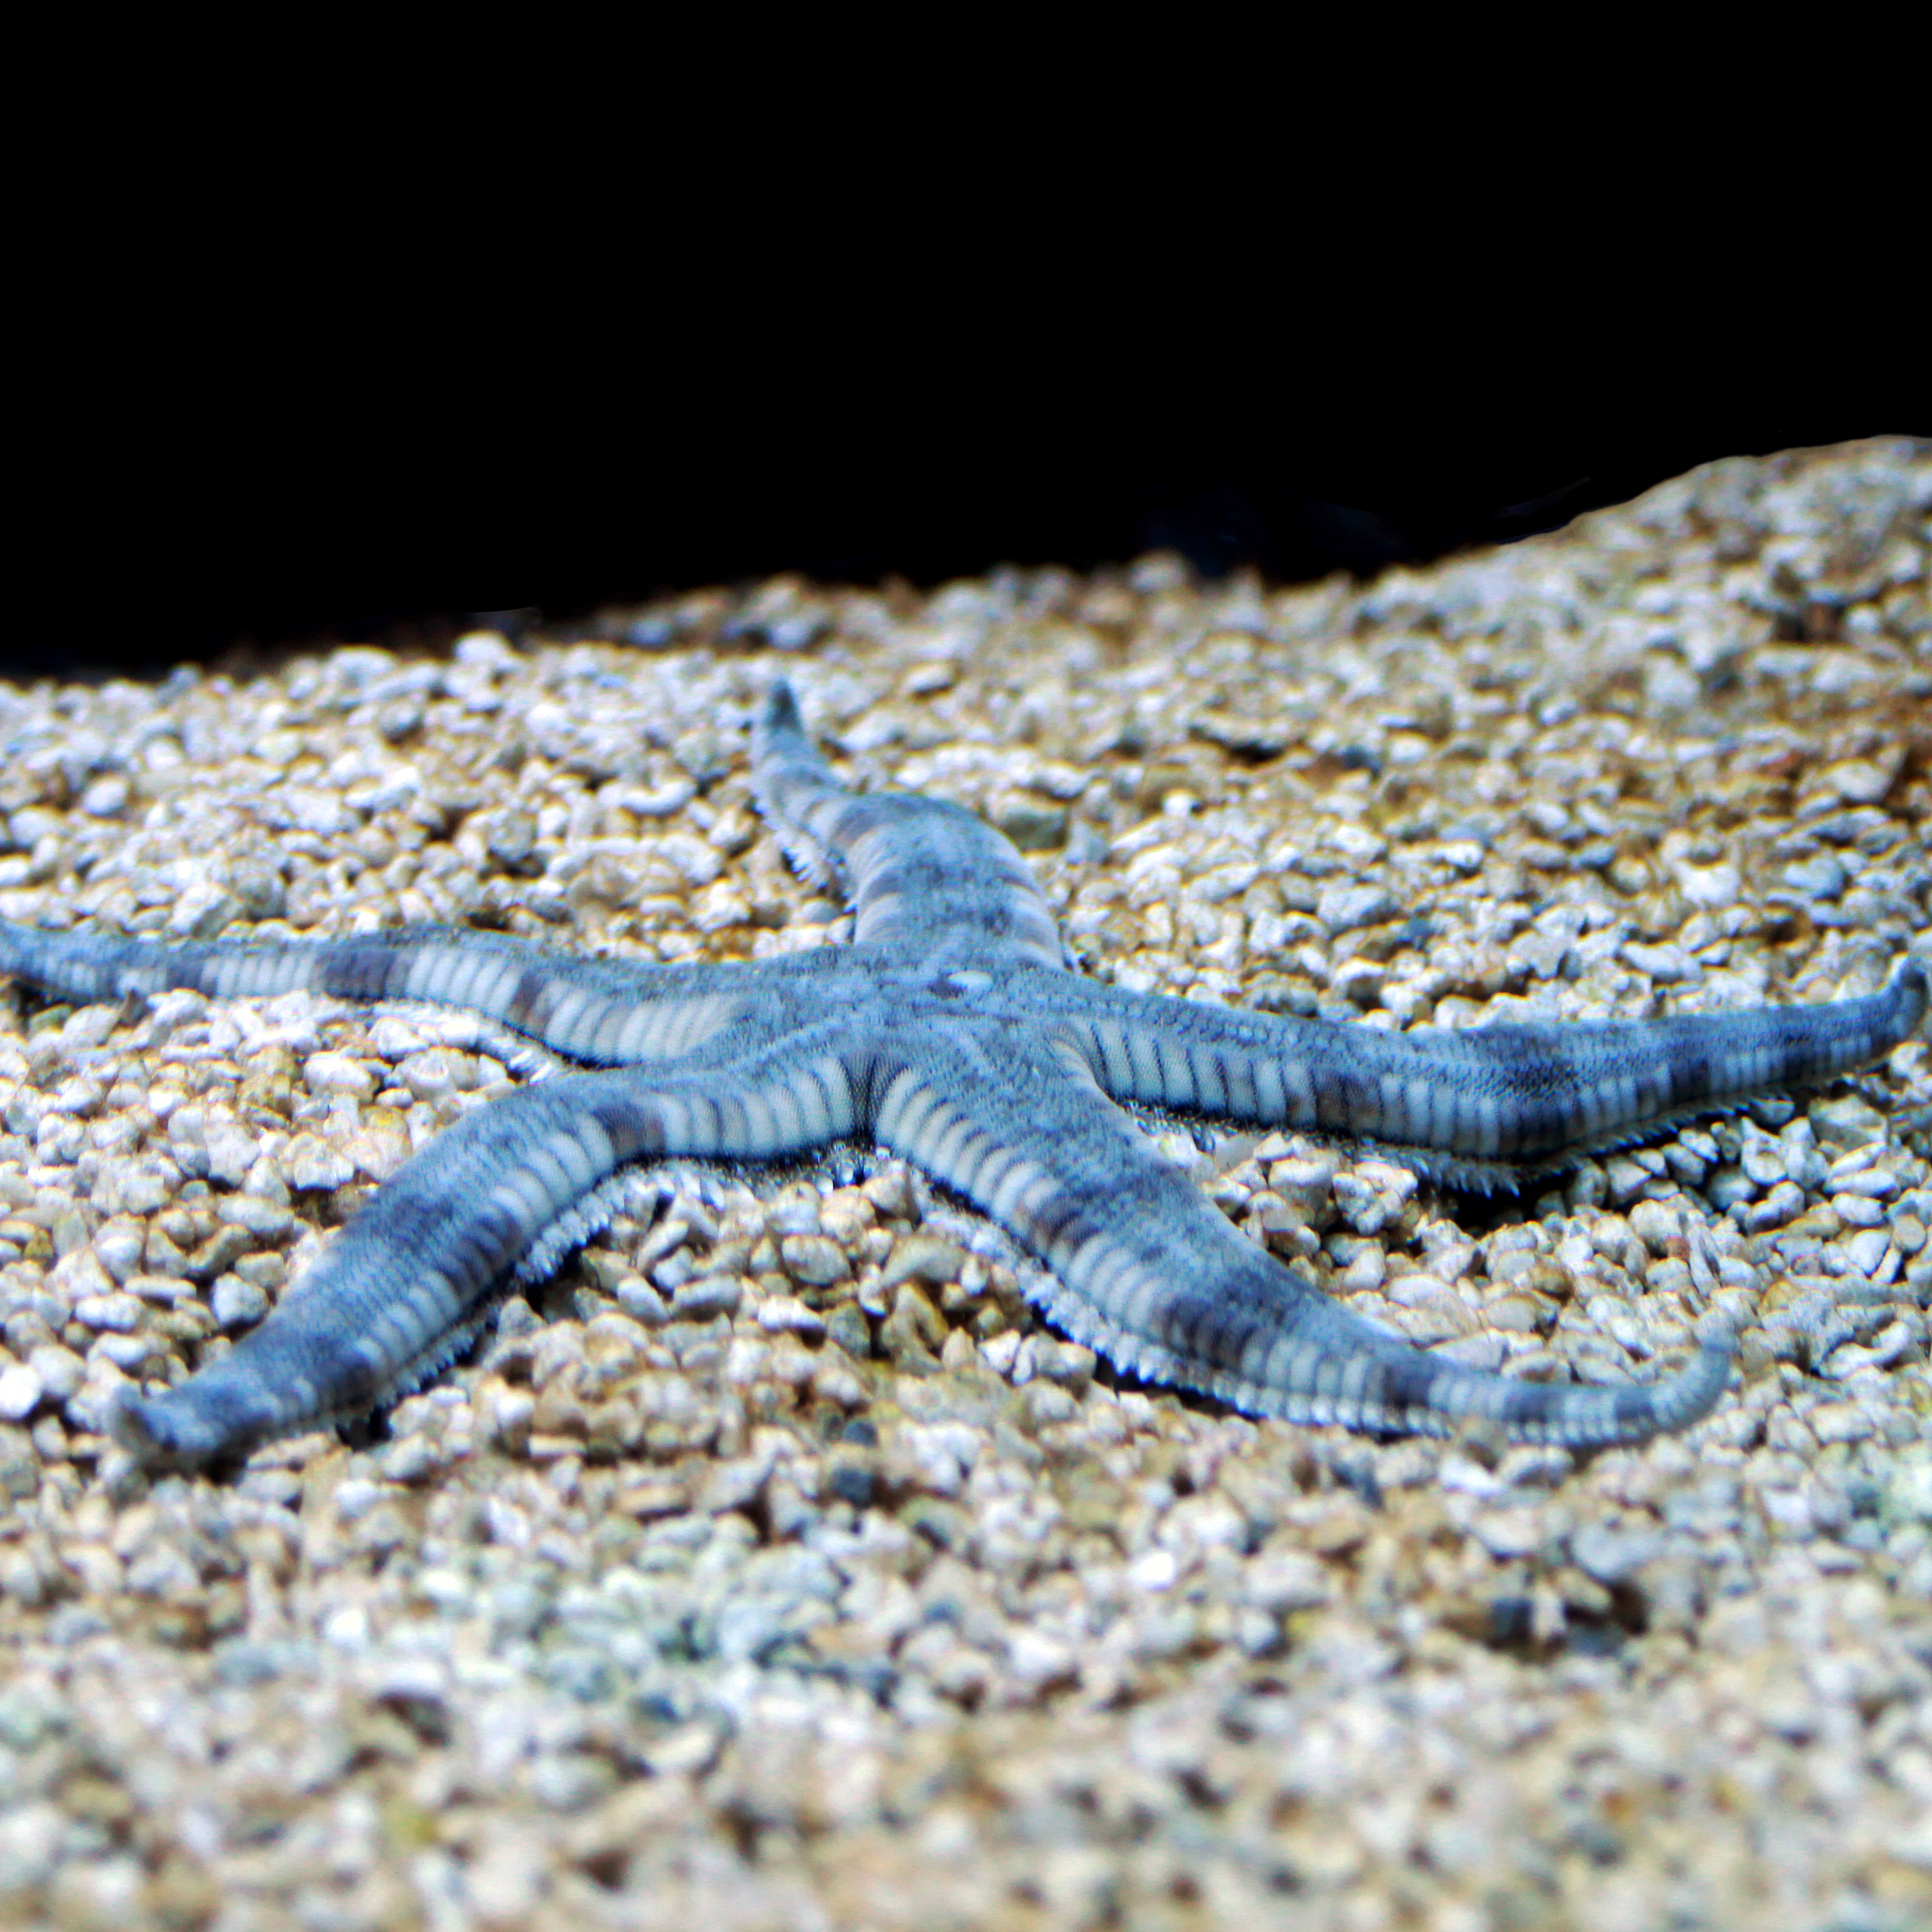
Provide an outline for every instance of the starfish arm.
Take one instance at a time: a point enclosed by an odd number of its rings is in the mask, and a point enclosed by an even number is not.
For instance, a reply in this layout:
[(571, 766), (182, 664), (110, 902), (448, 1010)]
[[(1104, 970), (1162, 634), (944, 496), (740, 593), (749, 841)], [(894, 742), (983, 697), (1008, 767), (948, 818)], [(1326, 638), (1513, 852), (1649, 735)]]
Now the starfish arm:
[(857, 796), (840, 785), (804, 730), (789, 685), (775, 681), (754, 732), (753, 776), (758, 802), (802, 874), (820, 886), (836, 885), (854, 905), (855, 942), (908, 945), (936, 958), (945, 950), (983, 955), (990, 950), (1015, 961), (1060, 970), (1065, 959), (1056, 922), (1030, 872), (1010, 841), (958, 805), (898, 793)]
[(1100, 1091), (1077, 1046), (1045, 1056), (1016, 1037), (988, 1054), (984, 1035), (964, 1034), (938, 1054), (925, 1051), (882, 1082), (874, 1129), (880, 1140), (932, 1173), (1017, 1235), (1052, 1272), (1035, 1292), (1055, 1324), (1128, 1372), (1201, 1390), (1250, 1413), (1395, 1432), (1444, 1433), (1462, 1418), (1490, 1420), (1514, 1438), (1582, 1447), (1634, 1442), (1693, 1422), (1715, 1404), (1730, 1372), (1729, 1347), (1708, 1346), (1682, 1374), (1658, 1384), (1590, 1388), (1528, 1382), (1464, 1368), (1360, 1320), (1241, 1235)]
[(753, 964), (670, 965), (580, 959), (506, 937), (463, 928), (409, 926), (346, 939), (166, 945), (112, 935), (39, 929), (0, 920), (0, 971), (58, 997), (92, 1004), (173, 988), (194, 989), (215, 998), (274, 995), (299, 989), (356, 1001), (410, 1000), (466, 1010), (534, 1040), (556, 1054), (587, 1064), (610, 1066), (675, 1060), (716, 1042), (742, 1047), (774, 998), (836, 970), (834, 959), (818, 953)]
[(1452, 1179), (1560, 1163), (1762, 1094), (1812, 1086), (1870, 1063), (1912, 1035), (1924, 1019), (1928, 997), (1925, 968), (1907, 959), (1880, 993), (1839, 1002), (1637, 1021), (1384, 1033), (1369, 1028), (1246, 1013), (1074, 984), (1076, 994), (1053, 996), (1052, 1007), (1068, 1016), (1084, 1006), (1078, 1036), (1102, 1090), (1115, 1098), (1370, 1141)]
[(860, 1094), (842, 1058), (826, 1040), (805, 1040), (740, 1067), (674, 1081), (632, 1070), (572, 1075), (537, 1084), (466, 1117), (409, 1162), (384, 1186), (260, 1326), (180, 1386), (152, 1398), (125, 1393), (111, 1420), (116, 1436), (147, 1463), (188, 1467), (243, 1455), (264, 1439), (367, 1414), (421, 1383), (458, 1354), (509, 1280), (547, 1275), (568, 1244), (545, 1239), (620, 1166), (640, 1160), (686, 1156), (784, 1157), (849, 1134), (859, 1123)]

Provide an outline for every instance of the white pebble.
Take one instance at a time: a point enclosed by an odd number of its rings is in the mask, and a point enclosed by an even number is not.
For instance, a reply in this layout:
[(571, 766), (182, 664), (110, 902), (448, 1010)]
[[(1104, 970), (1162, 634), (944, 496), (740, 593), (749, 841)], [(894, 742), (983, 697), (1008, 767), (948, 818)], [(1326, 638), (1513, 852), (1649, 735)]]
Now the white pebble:
[(40, 1378), (31, 1365), (16, 1362), (0, 1370), (0, 1420), (16, 1423), (23, 1420), (38, 1404), (44, 1392)]
[(74, 1316), (82, 1325), (100, 1331), (130, 1333), (140, 1325), (142, 1315), (142, 1304), (134, 1295), (123, 1292), (83, 1296), (75, 1305)]
[(367, 1070), (346, 1054), (324, 1051), (310, 1055), (303, 1064), (304, 1081), (312, 1092), (322, 1095), (337, 1095), (360, 1098), (368, 1097), (374, 1090), (374, 1082)]

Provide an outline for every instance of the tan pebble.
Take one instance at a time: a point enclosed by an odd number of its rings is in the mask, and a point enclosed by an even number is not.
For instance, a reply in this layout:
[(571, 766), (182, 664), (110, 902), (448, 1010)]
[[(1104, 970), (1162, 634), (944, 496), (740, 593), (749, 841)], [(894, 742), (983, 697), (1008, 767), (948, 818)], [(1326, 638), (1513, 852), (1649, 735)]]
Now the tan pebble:
[(1866, 760), (1846, 760), (1828, 766), (1817, 775), (1821, 784), (1850, 804), (1874, 804), (1882, 800), (1890, 790), (1897, 769), (1896, 760), (1882, 765)]
[(1481, 1310), (1482, 1319), (1491, 1327), (1510, 1333), (1528, 1334), (1542, 1331), (1555, 1318), (1556, 1309), (1534, 1297), (1509, 1293), (1484, 1302)]
[(1854, 1228), (1876, 1229), (1884, 1226), (1886, 1212), (1881, 1202), (1868, 1196), (1842, 1192), (1831, 1197), (1830, 1207), (1843, 1223)]
[(760, 1326), (770, 1333), (787, 1332), (814, 1339), (826, 1332), (824, 1318), (795, 1297), (786, 1294), (765, 1298), (758, 1304), (758, 1317)]
[(1332, 1600), (1336, 1592), (1325, 1567), (1314, 1556), (1303, 1550), (1289, 1549), (1266, 1551), (1247, 1567), (1243, 1580), (1243, 1593), (1246, 1601), (1275, 1616), (1318, 1606)]
[(129, 1334), (140, 1326), (144, 1310), (138, 1298), (123, 1292), (83, 1296), (74, 1306), (74, 1316), (83, 1326), (100, 1331)]
[(508, 1442), (526, 1432), (537, 1405), (536, 1398), (530, 1390), (499, 1384), (490, 1389), (482, 1403), (483, 1428), (487, 1438)]
[(862, 1408), (868, 1399), (867, 1386), (844, 1354), (827, 1351), (814, 1359), (811, 1382), (814, 1393), (821, 1399), (849, 1408)]
[(1542, 1511), (1534, 1506), (1479, 1509), (1470, 1524), (1471, 1532), (1492, 1556), (1507, 1562), (1535, 1553), (1545, 1541)]
[(890, 1289), (910, 1280), (936, 1285), (958, 1280), (966, 1264), (968, 1256), (958, 1244), (937, 1235), (914, 1234), (896, 1240), (882, 1273), (881, 1286)]
[(145, 1240), (145, 1230), (139, 1222), (128, 1219), (110, 1221), (94, 1232), (92, 1244), (94, 1252), (110, 1275), (123, 1284), (138, 1268)]
[(595, 1285), (606, 1293), (615, 1293), (619, 1282), (634, 1270), (626, 1258), (606, 1248), (586, 1247), (580, 1252), (578, 1262)]
[(192, 1280), (206, 1280), (226, 1272), (254, 1248), (252, 1234), (243, 1226), (231, 1225), (218, 1229), (184, 1258), (181, 1264), (182, 1272)]
[(1037, 1378), (1028, 1383), (1021, 1396), (1020, 1413), (1023, 1426), (1033, 1432), (1050, 1424), (1071, 1422), (1079, 1412), (1076, 1399), (1066, 1389)]
[(311, 1092), (321, 1095), (364, 1099), (374, 1093), (375, 1083), (369, 1072), (358, 1061), (340, 1052), (324, 1052), (310, 1054), (302, 1064), (302, 1078)]
[(1631, 1229), (1652, 1256), (1661, 1257), (1668, 1252), (1672, 1243), (1682, 1239), (1682, 1218), (1678, 1209), (1654, 1200), (1640, 1200), (1631, 1207), (1629, 1218)]
[(379, 1182), (389, 1178), (405, 1162), (412, 1150), (404, 1117), (394, 1108), (376, 1107), (363, 1114), (361, 1130), (344, 1142), (343, 1151), (356, 1168), (371, 1179)]
[(1569, 1300), (1574, 1292), (1575, 1282), (1570, 1270), (1559, 1262), (1546, 1256), (1538, 1257), (1524, 1284), (1535, 1294), (1558, 1302)]
[(764, 1456), (749, 1456), (713, 1463), (694, 1500), (694, 1507), (714, 1515), (744, 1508), (755, 1499), (771, 1473), (771, 1458)]
[(0, 1221), (0, 1242), (7, 1243), (18, 1250), (22, 1258), (31, 1261), (44, 1261), (52, 1258), (52, 1241), (46, 1231), (38, 1225), (14, 1216)]
[(424, 1431), (418, 1430), (387, 1445), (378, 1463), (385, 1479), (393, 1483), (417, 1483), (441, 1467), (445, 1459), (436, 1442)]
[(743, 1297), (743, 1281), (736, 1276), (707, 1275), (686, 1283), (675, 1290), (670, 1308), (674, 1318), (682, 1321), (701, 1321), (736, 1312)]
[(240, 1194), (220, 1197), (217, 1210), (222, 1221), (266, 1240), (273, 1240), (297, 1232), (297, 1220), (286, 1207), (258, 1195)]
[(289, 1185), (299, 1191), (332, 1191), (352, 1180), (356, 1168), (350, 1159), (315, 1134), (300, 1132), (291, 1138), (280, 1154), (278, 1165)]
[(1303, 1538), (1308, 1547), (1317, 1555), (1334, 1556), (1343, 1554), (1358, 1547), (1366, 1539), (1371, 1526), (1362, 1506), (1348, 1500), (1337, 1500), (1307, 1526)]
[(681, 1514), (690, 1507), (689, 1486), (681, 1477), (651, 1475), (630, 1484), (616, 1494), (613, 1507), (623, 1514), (640, 1518)]
[(786, 1234), (779, 1243), (778, 1253), (785, 1274), (802, 1285), (820, 1288), (850, 1279), (850, 1268), (844, 1250), (836, 1239), (823, 1234)]
[(49, 1341), (34, 1346), (28, 1352), (28, 1363), (44, 1392), (58, 1402), (66, 1403), (80, 1390), (85, 1376), (85, 1364), (79, 1354), (56, 1342)]
[(1402, 1306), (1396, 1324), (1406, 1339), (1421, 1347), (1479, 1335), (1484, 1330), (1478, 1315), (1456, 1294), (1438, 1283), (1435, 1293)]
[(943, 1346), (949, 1330), (944, 1318), (920, 1288), (910, 1282), (902, 1283), (895, 1292), (892, 1307), (880, 1330), (880, 1340), (889, 1360), (902, 1364), (910, 1362), (931, 1364), (934, 1352)]
[(650, 1348), (651, 1339), (646, 1327), (628, 1315), (604, 1311), (593, 1316), (584, 1328), (583, 1354), (585, 1361), (600, 1369), (626, 1366)]
[(628, 1316), (647, 1328), (662, 1328), (671, 1320), (671, 1308), (654, 1286), (640, 1275), (626, 1271), (620, 1274), (610, 1290)]
[(1381, 1247), (1366, 1242), (1337, 1274), (1334, 1287), (1336, 1294), (1349, 1296), (1372, 1292), (1382, 1288), (1387, 1277), (1387, 1256)]
[(895, 1219), (910, 1219), (916, 1208), (910, 1172), (904, 1166), (895, 1164), (862, 1183), (860, 1191), (879, 1214)]
[(1079, 1344), (1042, 1338), (1037, 1340), (1035, 1352), (1036, 1372), (1043, 1378), (1078, 1394), (1091, 1383), (1098, 1360), (1094, 1351)]
[(1826, 1402), (1811, 1409), (1806, 1419), (1819, 1442), (1846, 1442), (1867, 1440), (1875, 1432), (1873, 1418), (1858, 1405), (1850, 1402)]
[(826, 1196), (819, 1204), (819, 1223), (824, 1233), (843, 1246), (856, 1243), (874, 1225), (877, 1210), (861, 1188), (839, 1188)]
[(856, 1360), (869, 1358), (872, 1350), (872, 1331), (868, 1320), (867, 1312), (855, 1302), (842, 1300), (827, 1312), (825, 1318), (826, 1334), (831, 1341)]

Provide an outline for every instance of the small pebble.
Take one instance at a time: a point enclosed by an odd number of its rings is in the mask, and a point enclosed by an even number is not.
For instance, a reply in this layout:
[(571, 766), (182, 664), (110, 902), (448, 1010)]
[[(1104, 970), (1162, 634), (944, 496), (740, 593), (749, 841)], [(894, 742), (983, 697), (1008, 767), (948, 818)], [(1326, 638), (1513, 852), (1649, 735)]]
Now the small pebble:
[(0, 1368), (0, 1420), (17, 1423), (26, 1419), (39, 1404), (45, 1391), (40, 1376), (32, 1365), (14, 1362)]

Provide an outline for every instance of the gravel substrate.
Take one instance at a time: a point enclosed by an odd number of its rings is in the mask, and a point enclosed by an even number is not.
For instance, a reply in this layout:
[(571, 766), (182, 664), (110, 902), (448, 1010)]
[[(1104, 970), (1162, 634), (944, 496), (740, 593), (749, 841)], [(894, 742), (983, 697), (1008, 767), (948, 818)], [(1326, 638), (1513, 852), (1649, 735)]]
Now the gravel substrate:
[[(236, 1480), (146, 1480), (99, 1431), (126, 1378), (174, 1378), (257, 1319), (369, 1190), (448, 1121), (544, 1070), (540, 1057), (458, 1015), (172, 994), (139, 1010), (0, 1004), (0, 1922), (106, 1928), (1184, 1927), (1900, 1932), (1932, 1922), (1931, 1063), (1921, 1040), (1859, 1081), (1697, 1127), (1508, 1200), (1468, 1201), (1344, 1148), (1153, 1126), (1232, 1217), (1367, 1313), (1467, 1362), (1585, 1381), (1660, 1373), (1710, 1320), (1746, 1321), (1742, 1372), (1713, 1418), (1682, 1437), (1590, 1460), (1484, 1442), (1388, 1443), (1248, 1420), (1116, 1378), (1030, 1313), (1022, 1258), (901, 1166), (842, 1155), (807, 1172), (652, 1174), (536, 1306), (508, 1304), (494, 1339), (359, 1447), (310, 1435), (261, 1452)], [(0, 915), (185, 938), (470, 921), (626, 958), (742, 960), (837, 940), (839, 911), (791, 878), (749, 802), (745, 724), (776, 670), (854, 783), (928, 790), (981, 811), (1027, 849), (1090, 972), (1131, 987), (1390, 1027), (1687, 1011), (1869, 992), (1925, 933), (1932, 875), (1932, 450), (1896, 442), (1718, 464), (1552, 536), (1423, 572), (1279, 593), (1152, 558), (1117, 576), (1006, 572), (932, 595), (827, 592), (788, 580), (621, 614), (583, 638), (470, 636), (442, 658), (346, 648), (248, 677), (0, 688)]]

